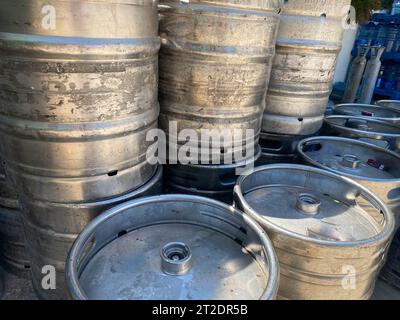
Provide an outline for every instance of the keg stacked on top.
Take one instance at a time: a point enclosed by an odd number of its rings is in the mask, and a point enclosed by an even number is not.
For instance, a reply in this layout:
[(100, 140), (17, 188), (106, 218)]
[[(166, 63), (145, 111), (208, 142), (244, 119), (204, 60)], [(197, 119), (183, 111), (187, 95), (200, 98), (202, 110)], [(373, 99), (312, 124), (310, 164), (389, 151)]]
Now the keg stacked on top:
[[(276, 49), (276, 54), (272, 68), (270, 84), (267, 92), (266, 103), (266, 108), (263, 119), (262, 130), (265, 134), (263, 140), (265, 163), (278, 162), (284, 162), (281, 160), (293, 159), (296, 145), (302, 138), (316, 134), (322, 126), (325, 112), (331, 90), (337, 59), (341, 46), (343, 34), (343, 9), (350, 4), (350, 0), (321, 1), (313, 0), (289, 0), (283, 5)], [(286, 148), (289, 144), (291, 149)]]
[[(7, 164), (7, 172), (16, 184), (21, 202), (25, 230), (32, 269), (33, 285), (41, 298), (65, 298), (65, 260), (69, 249), (77, 235), (92, 218), (117, 203), (152, 192), (159, 187), (161, 171), (146, 161), (146, 152), (151, 143), (146, 141), (146, 133), (157, 126), (159, 110), (157, 99), (159, 39), (158, 35), (157, 2), (150, 0), (98, 1), (35, 1), (7, 0), (2, 2), (0, 17), (0, 126), (4, 158)], [(57, 270), (55, 291), (52, 282), (52, 266)]]
[(0, 264), (8, 271), (23, 277), (29, 277), (30, 264), (27, 252), (25, 246), (25, 236), (23, 228), (22, 217), (18, 201), (18, 196), (9, 179), (8, 180), (3, 167), (3, 162), (0, 158)]
[[(189, 141), (169, 142), (169, 150), (175, 151), (184, 145), (197, 148), (210, 142), (202, 133), (202, 130), (215, 130), (220, 133), (226, 130), (234, 142), (229, 145), (224, 140), (220, 147), (202, 148), (192, 165), (182, 164), (175, 166), (170, 159), (166, 177), (169, 191), (176, 191), (210, 196), (230, 202), (232, 191), (236, 180), (235, 169), (254, 161), (254, 152), (247, 152), (245, 157), (237, 161), (236, 153), (247, 147), (258, 153), (258, 142), (265, 103), (265, 94), (275, 49), (275, 42), (279, 19), (280, 0), (266, 0), (262, 1), (248, 0), (239, 1), (235, 0), (191, 1), (165, 0), (160, 3), (160, 35), (162, 44), (160, 54), (160, 103), (161, 107), (160, 126), (167, 134), (169, 138), (177, 139), (176, 135), (186, 129), (192, 129), (196, 136)], [(251, 135), (246, 134), (246, 130), (253, 130)], [(178, 132), (171, 131), (174, 125)]]

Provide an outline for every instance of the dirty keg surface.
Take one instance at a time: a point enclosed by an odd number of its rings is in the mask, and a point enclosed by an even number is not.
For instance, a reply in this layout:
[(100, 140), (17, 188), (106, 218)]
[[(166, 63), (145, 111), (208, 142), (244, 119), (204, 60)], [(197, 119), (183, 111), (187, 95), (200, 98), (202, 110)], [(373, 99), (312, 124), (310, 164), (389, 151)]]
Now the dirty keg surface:
[[(187, 224), (171, 223), (167, 224), (149, 226), (131, 232), (110, 243), (100, 250), (88, 264), (81, 275), (80, 282), (87, 296), (92, 299), (158, 299), (162, 300), (181, 299), (199, 299), (203, 300), (214, 299), (258, 299), (262, 294), (266, 286), (267, 276), (251, 255), (243, 249), (241, 245), (220, 232), (204, 227)], [(160, 248), (171, 242), (179, 242), (184, 243), (190, 248), (192, 255), (192, 266), (186, 274), (178, 277), (166, 275), (161, 269)]]
[[(245, 196), (246, 200), (256, 212), (260, 214), (263, 218), (278, 226), (303, 236), (308, 236), (324, 240), (341, 241), (357, 241), (371, 238), (375, 236), (379, 233), (379, 226), (372, 223), (372, 222), (361, 208), (351, 207), (332, 198), (329, 195), (321, 194), (302, 188), (287, 186), (265, 187), (250, 192)], [(307, 216), (296, 209), (297, 196), (302, 193), (316, 195), (321, 203), (318, 214)]]

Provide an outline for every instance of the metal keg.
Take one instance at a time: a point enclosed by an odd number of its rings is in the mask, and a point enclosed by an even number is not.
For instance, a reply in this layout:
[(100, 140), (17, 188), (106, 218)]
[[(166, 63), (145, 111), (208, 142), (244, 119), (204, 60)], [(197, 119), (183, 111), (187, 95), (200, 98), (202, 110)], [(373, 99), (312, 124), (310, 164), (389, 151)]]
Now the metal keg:
[[(176, 134), (188, 129), (194, 130), (196, 135), (190, 142), (197, 146), (208, 144), (209, 140), (204, 137), (204, 130), (213, 130), (221, 133), (226, 131), (235, 147), (226, 152), (234, 154), (245, 145), (257, 145), (261, 126), (261, 119), (265, 104), (265, 94), (269, 79), (272, 61), (275, 51), (275, 42), (279, 19), (279, 12), (282, 0), (241, 0), (182, 1), (178, 0), (162, 0), (160, 7), (160, 31), (161, 39), (160, 64), (160, 87), (159, 96), (161, 108), (160, 127), (170, 136), (177, 140)], [(188, 142), (185, 140), (169, 146), (175, 149)], [(172, 131), (170, 127), (173, 122), (176, 127), (177, 133)], [(251, 134), (246, 134), (246, 130), (252, 130)]]
[(384, 107), (388, 107), (394, 109), (400, 110), (400, 100), (379, 100), (381, 101), (377, 101), (376, 104), (377, 105)]
[(212, 198), (229, 204), (233, 204), (233, 189), (240, 173), (240, 169), (244, 170), (250, 166), (253, 168), (256, 162), (260, 159), (262, 149), (258, 148), (255, 156), (251, 159), (231, 164), (211, 165), (195, 165), (189, 164), (185, 165), (181, 164), (166, 166), (165, 180), (165, 186), (168, 193), (172, 193), (187, 194)]
[(357, 140), (337, 137), (316, 137), (305, 139), (299, 143), (298, 148), (299, 160), (310, 165), (348, 177), (358, 182), (376, 194), (393, 212), (400, 224), (400, 155), (396, 153), (369, 143)]
[(22, 217), (19, 206), (17, 194), (7, 178), (3, 169), (2, 162), (0, 158), (0, 262), (4, 267), (8, 271), (23, 277), (28, 277), (29, 275), (30, 264), (27, 252), (25, 246), (25, 236), (22, 223)]
[(335, 105), (334, 110), (334, 115), (345, 115), (362, 117), (369, 118), (375, 118), (373, 119), (389, 122), (398, 125), (400, 124), (400, 110), (392, 109), (394, 108), (383, 107), (375, 105), (363, 104), (355, 104), (350, 103), (346, 104), (341, 104)]
[(296, 150), (298, 142), (305, 138), (302, 136), (280, 135), (266, 133), (262, 132), (260, 136), (260, 144), (262, 152), (260, 159), (257, 162), (257, 166), (279, 163), (293, 163), (295, 159)]
[[(20, 195), (24, 218), (24, 225), (31, 257), (34, 286), (42, 298), (63, 298), (65, 290), (63, 270), (68, 249), (77, 235), (91, 218), (118, 202), (115, 198), (125, 200), (141, 195), (137, 190), (153, 177), (158, 167), (146, 161), (146, 153), (154, 141), (146, 141), (147, 132), (157, 127), (159, 108), (157, 100), (158, 82), (158, 53), (159, 47), (157, 1), (149, 0), (98, 1), (52, 0), (45, 4), (41, 1), (5, 0), (1, 4), (0, 24), (0, 137), (8, 171)], [(57, 290), (42, 290), (42, 266), (54, 266), (57, 271)]]
[[(20, 192), (32, 198), (63, 203), (95, 200), (119, 195), (142, 185), (154, 174), (155, 168), (146, 162), (146, 150), (153, 142), (146, 142), (146, 133), (157, 126), (159, 109), (157, 97), (159, 39), (158, 34), (157, 2), (152, 0), (96, 1), (70, 1), (54, 0), (45, 4), (41, 1), (3, 0), (0, 15), (0, 125), (4, 154), (11, 174), (17, 178)], [(53, 18), (57, 28), (52, 28), (51, 22)]]
[(67, 265), (67, 281), (70, 294), (74, 299), (117, 300), (231, 300), (274, 299), (278, 288), (279, 270), (275, 252), (269, 239), (263, 230), (249, 217), (231, 206), (207, 198), (179, 195), (164, 195), (125, 203), (108, 211), (91, 222), (80, 235), (74, 244), (69, 255)]
[(350, 0), (321, 1), (317, 0), (291, 0), (285, 2), (281, 14), (281, 20), (276, 47), (276, 55), (273, 63), (270, 83), (267, 94), (262, 130), (268, 132), (279, 134), (306, 135), (313, 135), (321, 128), (326, 108), (332, 88), (332, 83), (338, 55), (341, 48), (344, 29), (342, 25), (343, 21), (343, 9), (350, 6)]
[[(158, 195), (162, 193), (162, 166), (160, 166), (156, 173), (148, 183), (143, 186), (128, 193), (112, 198), (107, 198), (99, 201), (93, 202), (70, 204), (53, 203), (29, 199), (23, 199), (22, 203), (23, 205), (22, 211), (24, 216), (24, 224), (27, 241), (27, 248), (31, 254), (32, 262), (32, 280), (35, 291), (39, 297), (49, 299), (63, 299), (67, 298), (65, 279), (65, 262), (69, 251), (73, 243), (79, 234), (90, 221), (106, 210), (119, 204), (127, 201), (148, 196)], [(51, 266), (55, 267), (56, 275), (56, 290), (44, 290), (42, 287), (42, 280), (44, 276), (42, 272), (44, 266)]]
[(387, 122), (376, 120), (372, 118), (370, 119), (348, 116), (330, 116), (325, 118), (326, 129), (328, 133), (341, 136), (341, 137), (358, 139), (362, 141), (371, 143), (384, 148), (390, 149), (397, 152), (400, 152), (400, 126), (393, 125)]
[[(309, 300), (325, 299), (332, 300), (369, 299), (373, 293), (376, 280), (394, 230), (394, 217), (385, 204), (366, 188), (348, 178), (343, 177), (321, 169), (296, 165), (272, 165), (258, 168), (252, 173), (239, 179), (235, 189), (235, 202), (237, 207), (258, 221), (264, 228), (273, 242), (280, 265), (280, 285), (278, 295), (278, 299)], [(374, 212), (363, 210), (359, 204), (360, 200), (365, 201), (375, 208)]]

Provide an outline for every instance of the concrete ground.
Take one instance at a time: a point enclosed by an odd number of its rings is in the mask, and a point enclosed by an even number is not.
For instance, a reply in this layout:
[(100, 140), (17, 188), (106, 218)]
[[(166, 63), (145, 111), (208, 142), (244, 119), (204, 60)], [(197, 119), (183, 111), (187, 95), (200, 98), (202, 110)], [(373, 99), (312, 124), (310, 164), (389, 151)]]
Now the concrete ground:
[[(0, 273), (4, 273), (4, 292), (1, 298), (1, 283), (0, 286), (0, 300), (37, 300), (36, 296), (29, 280), (20, 278), (16, 276), (6, 272), (0, 267)], [(400, 290), (390, 286), (386, 282), (379, 280), (377, 284), (376, 289), (372, 300), (400, 300)]]

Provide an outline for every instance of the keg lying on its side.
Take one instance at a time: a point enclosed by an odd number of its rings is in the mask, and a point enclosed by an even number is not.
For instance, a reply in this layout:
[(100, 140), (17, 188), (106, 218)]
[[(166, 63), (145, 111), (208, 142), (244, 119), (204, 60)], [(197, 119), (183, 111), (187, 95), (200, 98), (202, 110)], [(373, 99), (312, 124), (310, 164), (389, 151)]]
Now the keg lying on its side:
[(392, 109), (394, 108), (383, 107), (375, 105), (363, 104), (353, 104), (349, 103), (347, 104), (339, 104), (335, 106), (333, 111), (334, 115), (342, 115), (355, 116), (369, 118), (369, 119), (373, 118), (377, 120), (385, 121), (396, 125), (400, 124), (400, 110)]
[(18, 196), (10, 181), (7, 178), (0, 158), (0, 262), (6, 270), (19, 276), (25, 277), (29, 277), (30, 264), (25, 243), (25, 234), (23, 229), (22, 216), (18, 201)]
[(72, 247), (67, 264), (67, 281), (70, 294), (74, 299), (163, 300), (215, 300), (226, 299), (230, 300), (273, 299), (278, 289), (279, 269), (275, 253), (271, 243), (266, 234), (251, 218), (234, 208), (213, 200), (201, 197), (177, 195), (166, 195), (132, 201), (111, 209), (91, 222), (80, 235)]
[[(235, 187), (235, 202), (238, 208), (243, 210), (262, 225), (272, 240), (278, 256), (281, 271), (278, 298), (285, 299), (369, 299), (373, 293), (376, 280), (394, 230), (394, 217), (385, 204), (367, 189), (350, 179), (317, 168), (295, 165), (271, 165), (258, 168), (247, 176), (242, 176)], [(374, 214), (361, 208), (358, 203), (361, 198), (375, 208)]]
[(381, 100), (376, 102), (376, 105), (384, 107), (392, 108), (395, 109), (400, 110), (400, 100)]
[(185, 165), (179, 164), (166, 166), (166, 170), (164, 183), (168, 193), (175, 193), (188, 194), (212, 198), (229, 204), (233, 204), (233, 189), (236, 183), (238, 175), (242, 172), (238, 170), (245, 170), (247, 166), (253, 166), (260, 158), (262, 149), (258, 148), (253, 159), (246, 160), (232, 164), (210, 165), (193, 165), (189, 164)]
[(350, 116), (330, 116), (325, 118), (326, 132), (327, 135), (338, 135), (347, 138), (353, 138), (395, 151), (400, 153), (400, 127), (383, 121)]
[[(141, 187), (123, 195), (94, 202), (67, 204), (54, 203), (28, 199), (23, 199), (22, 204), (27, 206), (22, 208), (24, 219), (24, 227), (28, 241), (27, 245), (32, 257), (32, 280), (34, 289), (39, 297), (49, 299), (65, 299), (67, 296), (65, 280), (65, 264), (68, 253), (74, 241), (78, 235), (90, 221), (108, 209), (121, 203), (143, 197), (157, 195), (162, 193), (162, 166), (159, 166), (157, 172), (146, 184)], [(49, 265), (55, 267), (56, 271), (56, 286), (57, 290), (50, 290), (44, 291), (41, 285), (43, 275), (41, 267)], [(53, 229), (65, 231), (55, 233)]]
[(357, 181), (364, 186), (376, 194), (394, 213), (397, 220), (400, 224), (400, 155), (396, 153), (359, 140), (335, 137), (316, 137), (303, 140), (299, 143), (298, 148), (299, 160), (307, 164), (345, 176)]
[(295, 159), (296, 150), (298, 142), (304, 138), (303, 136), (281, 135), (271, 134), (262, 132), (260, 138), (260, 144), (262, 152), (260, 159), (256, 163), (258, 166), (270, 164), (281, 163), (293, 163)]

